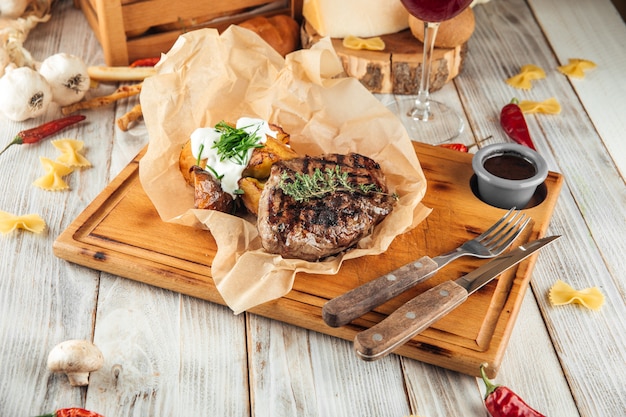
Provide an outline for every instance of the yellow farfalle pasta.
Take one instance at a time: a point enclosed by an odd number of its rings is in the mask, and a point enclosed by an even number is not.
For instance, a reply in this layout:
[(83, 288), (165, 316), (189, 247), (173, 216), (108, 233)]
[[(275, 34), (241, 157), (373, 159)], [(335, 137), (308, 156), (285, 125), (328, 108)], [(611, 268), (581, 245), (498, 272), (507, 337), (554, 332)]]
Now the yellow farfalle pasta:
[(598, 310), (600, 309), (604, 302), (604, 296), (600, 290), (596, 287), (589, 288), (581, 290), (576, 290), (569, 285), (559, 279), (552, 287), (549, 292), (549, 298), (551, 303), (556, 306), (574, 303), (581, 304), (589, 309)]
[(381, 37), (366, 38), (366, 39), (354, 36), (348, 36), (343, 39), (343, 46), (350, 49), (360, 50), (361, 49), (377, 51), (381, 51), (385, 49), (385, 44)]
[(34, 185), (48, 191), (56, 191), (65, 190), (69, 188), (67, 184), (63, 179), (63, 177), (69, 174), (73, 171), (73, 168), (63, 164), (56, 162), (44, 157), (40, 157), (40, 161), (46, 173), (46, 174), (33, 182)]
[(541, 102), (535, 101), (531, 101), (523, 100), (518, 104), (523, 113), (534, 113), (555, 114), (559, 114), (561, 111), (561, 107), (558, 101), (554, 98), (550, 98)]
[(37, 214), (31, 214), (18, 216), (4, 211), (0, 211), (0, 233), (5, 234), (9, 233), (17, 229), (23, 229), (31, 232), (40, 233), (45, 229), (46, 225), (45, 221)]
[(85, 142), (78, 140), (65, 138), (65, 139), (54, 140), (51, 143), (63, 153), (55, 161), (74, 168), (83, 168), (90, 167), (91, 163), (81, 153)]
[(515, 88), (528, 90), (532, 88), (532, 83), (531, 81), (545, 78), (546, 76), (545, 71), (541, 68), (535, 65), (530, 64), (521, 66), (520, 73), (506, 80), (506, 83), (510, 85)]
[(566, 65), (557, 67), (558, 71), (562, 73), (567, 76), (577, 78), (584, 78), (585, 74), (585, 70), (596, 68), (598, 66), (593, 61), (581, 59), (569, 59), (569, 63)]

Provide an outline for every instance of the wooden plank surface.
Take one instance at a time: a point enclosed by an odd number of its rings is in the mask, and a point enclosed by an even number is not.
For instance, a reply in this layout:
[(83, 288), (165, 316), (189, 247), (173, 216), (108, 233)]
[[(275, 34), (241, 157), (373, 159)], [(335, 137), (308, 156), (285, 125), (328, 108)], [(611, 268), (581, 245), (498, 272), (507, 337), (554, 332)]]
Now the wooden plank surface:
[[(508, 356), (498, 378), (503, 384), (514, 386), (522, 381), (546, 379), (544, 387), (524, 383), (526, 397), (538, 399), (547, 415), (611, 416), (613, 410), (626, 408), (623, 388), (626, 384), (626, 361), (617, 366), (614, 359), (626, 357), (626, 342), (616, 329), (626, 328), (626, 307), (623, 275), (626, 249), (626, 188), (624, 184), (625, 156), (621, 132), (626, 131), (626, 119), (617, 115), (626, 111), (626, 103), (616, 98), (626, 87), (620, 80), (626, 58), (626, 50), (621, 39), (626, 39), (626, 26), (610, 3), (579, 0), (567, 3), (531, 1), (493, 1), (475, 8), (479, 24), (469, 44), (470, 50), (464, 71), (472, 76), (458, 77), (455, 84), (464, 102), (482, 104), (467, 107), (473, 137), (479, 140), (490, 137), (484, 144), (507, 140), (500, 131), (493, 129), (493, 123), (502, 102), (515, 96), (521, 99), (540, 100), (555, 96), (564, 108), (556, 118), (545, 115), (528, 115), (526, 119), (539, 151), (546, 156), (550, 167), (558, 167), (566, 180), (549, 229), (549, 234), (563, 234), (568, 240), (556, 243), (558, 257), (540, 263), (534, 272), (531, 284), (532, 294), (545, 325), (547, 338), (537, 332), (536, 312), (528, 305), (525, 320), (519, 320), (513, 336), (526, 345)], [(550, 305), (547, 293), (558, 278), (580, 289), (598, 286), (608, 298), (607, 304), (599, 314), (573, 305), (561, 308)], [(545, 69), (548, 77), (528, 91), (517, 90), (502, 83), (529, 62)], [(569, 79), (554, 69), (575, 57), (591, 59), (600, 65), (595, 72), (590, 72), (582, 79)], [(560, 392), (550, 387), (565, 385), (571, 387), (577, 411), (549, 405), (559, 403), (545, 392)], [(555, 355), (559, 363), (553, 370), (543, 369)], [(555, 372), (564, 374), (566, 382), (553, 377)], [(606, 378), (607, 369), (613, 369), (611, 377)], [(528, 364), (536, 364), (538, 368), (530, 370)], [(604, 27), (601, 32), (592, 27)], [(599, 380), (598, 385), (588, 383)]]
[[(476, 267), (483, 260), (465, 259), (457, 261), (429, 280), (346, 326), (335, 329), (327, 326), (321, 319), (321, 306), (328, 300), (426, 254), (433, 256), (450, 250), (479, 234), (502, 216), (504, 210), (493, 208), (479, 200), (472, 182), (471, 155), (415, 143), (415, 148), (429, 185), (423, 203), (434, 210), (422, 225), (398, 237), (386, 253), (375, 257), (364, 257), (345, 262), (337, 276), (298, 273), (292, 291), (282, 298), (251, 309), (255, 313), (305, 328), (351, 340), (358, 331), (372, 326), (415, 295), (447, 279), (454, 279)], [(208, 231), (162, 222), (138, 180), (139, 155), (76, 220), (54, 243), (54, 255), (79, 264), (214, 302), (224, 304), (210, 276), (211, 262), (217, 250), (216, 244)], [(534, 265), (533, 257), (474, 295), (460, 307), (396, 351), (399, 354), (470, 374), (476, 375), (480, 362), (490, 362), (494, 376), (500, 364)], [(518, 243), (543, 236), (560, 192), (562, 176), (552, 172), (526, 210), (534, 222), (532, 230), (524, 234)]]

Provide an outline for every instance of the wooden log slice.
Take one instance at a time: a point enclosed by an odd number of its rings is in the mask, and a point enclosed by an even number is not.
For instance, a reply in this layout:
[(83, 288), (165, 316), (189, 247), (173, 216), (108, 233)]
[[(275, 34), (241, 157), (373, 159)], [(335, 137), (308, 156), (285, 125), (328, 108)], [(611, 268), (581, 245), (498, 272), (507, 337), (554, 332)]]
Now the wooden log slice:
[[(412, 35), (409, 29), (397, 33), (381, 36), (385, 44), (385, 49), (381, 51), (357, 50), (347, 48), (343, 46), (343, 39), (333, 38), (332, 43), (337, 54), (342, 61), (346, 74), (356, 78), (370, 91), (374, 93), (390, 93), (404, 95), (413, 95), (418, 93), (423, 53), (423, 44)], [(465, 54), (467, 50), (467, 43), (451, 49), (435, 48), (433, 56), (433, 68), (431, 73), (430, 92), (437, 91), (461, 72)], [(302, 26), (302, 43), (304, 48), (309, 48), (321, 39), (320, 35), (305, 21)]]

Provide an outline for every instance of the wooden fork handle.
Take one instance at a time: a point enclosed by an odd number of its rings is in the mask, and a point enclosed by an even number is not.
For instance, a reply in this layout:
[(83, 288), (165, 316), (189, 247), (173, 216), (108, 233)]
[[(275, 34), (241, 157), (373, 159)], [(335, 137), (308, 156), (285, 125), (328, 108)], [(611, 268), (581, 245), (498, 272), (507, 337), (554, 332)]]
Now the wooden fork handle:
[(424, 256), (389, 273), (368, 282), (346, 293), (328, 301), (323, 307), (322, 316), (325, 322), (332, 327), (338, 327), (346, 324), (368, 312), (378, 306), (402, 293), (413, 286), (431, 277), (439, 268), (438, 264), (430, 257)]

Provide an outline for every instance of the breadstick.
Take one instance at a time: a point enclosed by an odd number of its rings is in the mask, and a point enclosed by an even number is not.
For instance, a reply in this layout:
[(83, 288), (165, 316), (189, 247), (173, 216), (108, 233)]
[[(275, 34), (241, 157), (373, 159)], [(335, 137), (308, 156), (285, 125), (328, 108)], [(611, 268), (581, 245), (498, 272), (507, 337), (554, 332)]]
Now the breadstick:
[(96, 81), (107, 82), (134, 81), (142, 81), (148, 77), (156, 74), (156, 69), (152, 67), (119, 67), (97, 66), (88, 67), (88, 74), (92, 80)]
[(113, 103), (118, 100), (136, 95), (141, 92), (142, 84), (142, 83), (129, 86), (122, 86), (113, 93), (109, 95), (92, 98), (92, 99), (79, 102), (66, 106), (62, 107), (61, 111), (65, 115), (67, 115), (80, 110), (92, 109), (102, 107)]
[(142, 112), (140, 104), (133, 106), (133, 108), (117, 120), (117, 124), (121, 131), (127, 131), (130, 124), (135, 121), (142, 117)]

